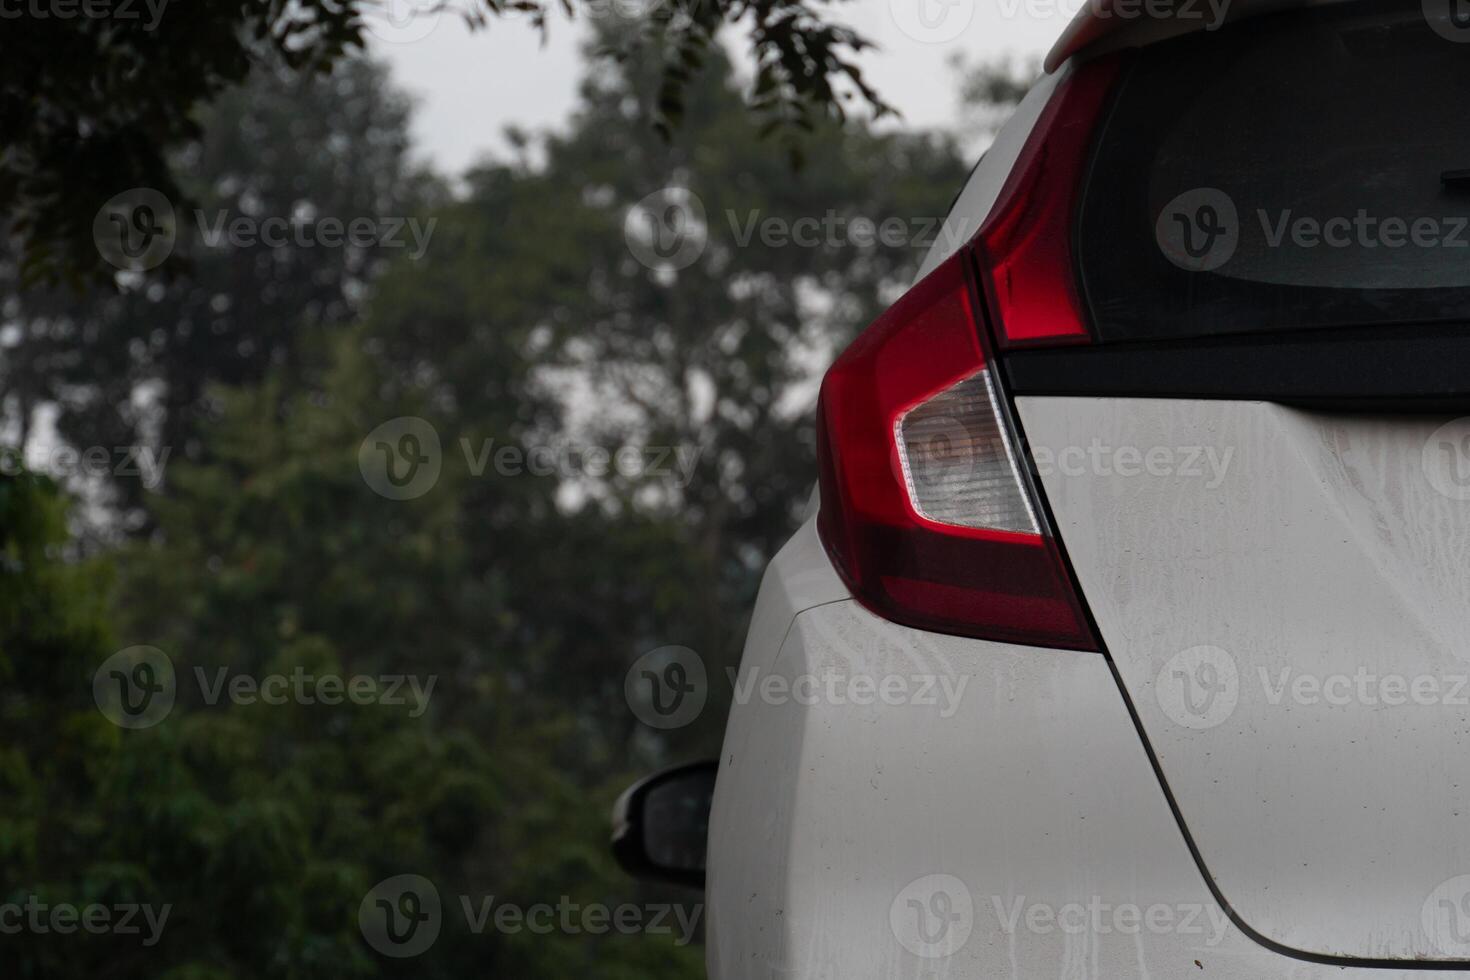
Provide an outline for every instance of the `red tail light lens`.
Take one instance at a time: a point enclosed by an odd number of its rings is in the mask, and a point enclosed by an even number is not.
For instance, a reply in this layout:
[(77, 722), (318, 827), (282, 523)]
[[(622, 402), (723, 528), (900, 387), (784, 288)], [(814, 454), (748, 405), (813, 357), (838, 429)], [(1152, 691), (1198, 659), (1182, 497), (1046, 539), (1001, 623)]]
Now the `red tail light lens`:
[(1082, 650), (1099, 649), (1059, 548), (1045, 521), (987, 349), (982, 303), (988, 298), (999, 344), (1010, 346), (1087, 342), (1090, 337), (1075, 277), (1070, 238), (1090, 138), (1118, 69), (1114, 61), (1087, 65), (1063, 81), (1030, 137), (1013, 174), (976, 241), (933, 271), (864, 332), (839, 358), (825, 377), (818, 408), (818, 452), (821, 465), (819, 531), (832, 560), (854, 595), (879, 616), (917, 628), (1013, 643)]
[(1092, 138), (1121, 67), (1117, 58), (1106, 58), (1084, 64), (1061, 82), (1056, 93), (1041, 114), (976, 241), (993, 322), (997, 324), (997, 343), (1001, 348), (1090, 342), (1090, 335), (1073, 258), (1072, 238)]
[(822, 463), (819, 529), (834, 563), (857, 598), (884, 618), (920, 628), (1010, 642), (1089, 650), (1097, 648), (1052, 538), (1045, 533), (984, 355), (967, 252), (961, 252), (932, 273), (863, 333), (837, 361), (824, 380), (818, 411), (818, 452)]

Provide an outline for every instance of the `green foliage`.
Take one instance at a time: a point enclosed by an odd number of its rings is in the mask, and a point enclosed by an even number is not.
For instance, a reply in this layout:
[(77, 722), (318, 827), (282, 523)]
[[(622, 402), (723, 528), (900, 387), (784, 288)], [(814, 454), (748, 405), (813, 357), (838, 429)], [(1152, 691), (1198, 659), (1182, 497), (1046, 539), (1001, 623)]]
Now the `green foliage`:
[[(44, 5), (28, 7), (23, 17), (5, 19), (6, 56), (0, 64), (0, 130), (7, 138), (6, 152), (0, 156), (0, 204), (19, 252), (18, 273), (24, 284), (104, 282), (113, 278), (93, 241), (93, 218), (112, 196), (139, 186), (158, 191), (178, 208), (193, 202), (169, 155), (201, 135), (195, 112), (263, 65), (283, 64), (297, 72), (325, 72), (366, 43), (379, 5), (375, 0), (201, 0), (179, 3), (142, 1), (92, 13), (93, 4), (64, 16)], [(858, 94), (880, 114), (892, 111), (866, 83), (852, 57), (870, 44), (851, 30), (830, 23), (812, 0), (659, 0), (650, 4), (639, 42), (608, 52), (619, 57), (640, 57), (652, 49), (663, 65), (658, 114), (648, 117), (666, 132), (683, 118), (685, 89), (723, 24), (746, 24), (757, 81), (748, 104), (774, 128), (811, 126), (814, 118), (844, 116), (843, 101)], [(610, 0), (471, 0), (460, 13), (473, 26), (507, 15), (528, 16), (545, 31), (550, 7), (595, 16)], [(169, 268), (186, 268), (182, 256), (173, 256)], [(422, 16), (439, 16), (441, 8), (424, 7)]]
[[(0, 361), (0, 388), (25, 440), (33, 410), (43, 402), (57, 407), (56, 428), (73, 446), (168, 446), (172, 459), (196, 457), (201, 449), (193, 437), (197, 423), (215, 413), (206, 391), (212, 383), (252, 384), (273, 368), (304, 381), (320, 366), (319, 342), (325, 330), (351, 322), (359, 313), (360, 297), (393, 252), (386, 248), (273, 247), (262, 239), (245, 246), (209, 246), (197, 229), (239, 219), (308, 214), (343, 219), (423, 215), (441, 193), (436, 181), (409, 168), (408, 100), (387, 87), (382, 67), (353, 59), (328, 76), (297, 76), (280, 66), (258, 68), (244, 88), (230, 90), (199, 115), (208, 137), (176, 160), (175, 171), (194, 207), (181, 222), (177, 254), (187, 263), (188, 276), (158, 274), (121, 292), (97, 288), (80, 299), (67, 290), (18, 292), (6, 301), (5, 315), (23, 334)], [(137, 479), (112, 481), (116, 506), (135, 529), (152, 519), (143, 508), (144, 488)], [(139, 391), (151, 393), (146, 403), (132, 399)]]
[[(8, 975), (221, 978), (556, 976), (669, 980), (702, 976), (701, 951), (656, 935), (472, 931), (459, 899), (520, 905), (692, 901), (690, 894), (639, 887), (615, 870), (606, 849), (608, 807), (622, 786), (655, 763), (714, 752), (723, 726), (723, 667), (734, 663), (761, 567), (794, 526), (814, 477), (808, 420), (815, 369), (903, 285), (921, 256), (923, 242), (775, 244), (741, 229), (771, 219), (938, 219), (965, 170), (952, 141), (817, 120), (807, 146), (811, 167), (794, 175), (732, 84), (730, 64), (713, 48), (687, 80), (684, 126), (665, 141), (642, 123), (657, 107), (664, 69), (656, 63), (591, 76), (569, 132), (546, 138), (541, 164), (484, 165), (457, 197), (405, 164), (406, 110), (375, 67), (354, 62), (308, 82), (267, 71), (215, 104), (186, 173), (199, 200), (285, 212), (300, 202), (345, 216), (408, 208), (438, 221), (431, 248), (419, 260), (291, 248), (190, 252), (192, 277), (146, 276), (119, 296), (18, 293), (7, 300), (3, 421), (24, 440), (40, 406), (71, 445), (145, 444), (173, 450), (162, 486), (147, 489), (113, 476), (89, 487), (86, 523), (44, 476), (0, 476), (0, 899), (169, 904), (162, 941), (31, 932), (3, 939)], [(666, 735), (642, 727), (623, 702), (623, 675), (640, 653), (669, 643), (694, 647), (714, 678), (711, 705), (692, 728)], [(430, 950), (411, 961), (383, 957), (363, 940), (357, 908), (377, 881), (406, 872), (432, 879), (445, 902), (444, 930)], [(436, 682), (426, 705), (233, 702), (208, 695), (217, 677), (400, 675)], [(696, 451), (688, 474), (531, 475), (472, 464), (487, 440), (495, 446), (680, 447)], [(177, 702), (162, 723), (139, 731), (118, 728), (93, 704), (92, 677), (117, 649), (142, 643), (165, 651), (177, 682)], [(388, 418), (425, 418), (443, 445), (442, 473), (428, 493), (390, 501), (367, 484), (358, 460), (365, 436)], [(708, 216), (704, 251), (682, 270), (640, 263), (626, 238), (627, 217), (649, 193), (673, 185), (698, 196)], [(138, 391), (163, 392), (144, 410), (129, 413)]]
[(39, 9), (6, 21), (6, 56), (0, 80), (0, 130), (6, 134), (7, 151), (0, 163), (0, 201), (24, 252), (20, 271), (27, 282), (69, 271), (74, 278), (99, 269), (92, 234), (92, 215), (114, 193), (136, 186), (154, 187), (173, 200), (182, 196), (166, 161), (169, 150), (199, 133), (193, 110), (245, 78), (259, 53), (269, 51), (302, 71), (328, 66), (361, 38), (362, 22), (355, 8), (321, 0), (288, 3), (283, 0), (197, 0), (145, 10), (141, 3), (133, 7), (134, 16), (57, 16), (55, 10)]

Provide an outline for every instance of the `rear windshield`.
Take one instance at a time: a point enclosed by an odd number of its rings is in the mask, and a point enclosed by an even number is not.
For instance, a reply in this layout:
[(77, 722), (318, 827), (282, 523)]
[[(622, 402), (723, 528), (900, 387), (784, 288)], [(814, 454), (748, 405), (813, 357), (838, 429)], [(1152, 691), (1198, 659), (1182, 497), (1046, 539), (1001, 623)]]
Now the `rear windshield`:
[(1405, 3), (1348, 3), (1268, 17), (1155, 45), (1135, 55), (1099, 139), (1079, 221), (1081, 275), (1099, 339), (1108, 342), (1335, 327), (1470, 321), (1470, 43), (1470, 18), (1457, 18), (1455, 0)]

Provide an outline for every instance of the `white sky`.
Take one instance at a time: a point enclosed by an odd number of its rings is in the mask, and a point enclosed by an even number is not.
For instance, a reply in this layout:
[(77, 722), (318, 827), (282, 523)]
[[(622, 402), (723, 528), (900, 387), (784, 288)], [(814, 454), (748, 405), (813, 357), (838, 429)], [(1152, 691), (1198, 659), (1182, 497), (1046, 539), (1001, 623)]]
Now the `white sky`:
[[(471, 33), (453, 12), (426, 18), (421, 11), (438, 0), (379, 0), (385, 10), (376, 21), (373, 51), (389, 61), (397, 82), (420, 100), (414, 131), (421, 151), (443, 170), (456, 175), (482, 155), (505, 156), (504, 127), (514, 124), (533, 131), (561, 126), (573, 106), (582, 69), (578, 46), (588, 30), (583, 13), (577, 23), (555, 18), (548, 43), (543, 47), (538, 33), (514, 18), (493, 22), (487, 28)], [(861, 60), (869, 82), (903, 113), (905, 127), (954, 126), (958, 120), (955, 74), (947, 63), (954, 52), (978, 60), (1013, 53), (1019, 56), (1038, 55), (1048, 49), (1083, 0), (853, 0), (828, 5), (836, 20), (854, 28), (880, 46)], [(616, 16), (660, 0), (574, 0), (578, 9), (590, 5), (604, 16)]]

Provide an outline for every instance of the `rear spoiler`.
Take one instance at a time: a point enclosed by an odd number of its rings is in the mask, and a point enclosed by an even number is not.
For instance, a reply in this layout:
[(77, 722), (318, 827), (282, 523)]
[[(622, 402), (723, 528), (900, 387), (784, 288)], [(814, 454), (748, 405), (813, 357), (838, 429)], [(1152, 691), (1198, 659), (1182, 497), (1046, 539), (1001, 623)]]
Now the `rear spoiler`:
[[(1046, 73), (1053, 73), (1070, 59), (1085, 53), (1151, 44), (1164, 39), (1204, 30), (1214, 30), (1225, 24), (1263, 14), (1296, 8), (1342, 2), (1367, 2), (1363, 0), (1085, 0), (1083, 7), (1065, 30), (1045, 59), (1044, 65)], [(1168, 14), (1161, 17), (1156, 8), (1167, 7)]]

